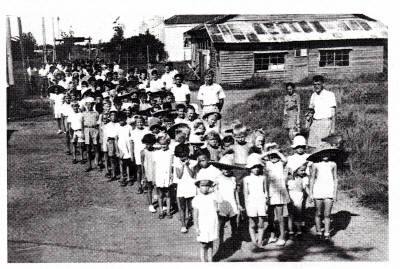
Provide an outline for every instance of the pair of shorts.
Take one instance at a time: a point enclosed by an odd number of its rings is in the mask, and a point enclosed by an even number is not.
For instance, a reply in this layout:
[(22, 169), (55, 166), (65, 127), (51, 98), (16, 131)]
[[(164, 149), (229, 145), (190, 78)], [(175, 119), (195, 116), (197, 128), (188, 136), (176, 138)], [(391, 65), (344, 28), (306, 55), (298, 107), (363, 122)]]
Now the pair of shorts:
[(72, 130), (72, 137), (71, 139), (73, 143), (83, 143), (84, 141), (84, 139), (82, 130)]
[(57, 119), (61, 119), (62, 117), (61, 109), (57, 107), (54, 107), (54, 118)]
[(116, 141), (113, 139), (108, 139), (107, 142), (107, 153), (109, 157), (115, 157), (116, 155)]
[(85, 127), (84, 131), (85, 139), (85, 144), (88, 145), (90, 144), (90, 140), (91, 141), (93, 145), (97, 145), (98, 143), (99, 134), (99, 130), (97, 128), (89, 127)]

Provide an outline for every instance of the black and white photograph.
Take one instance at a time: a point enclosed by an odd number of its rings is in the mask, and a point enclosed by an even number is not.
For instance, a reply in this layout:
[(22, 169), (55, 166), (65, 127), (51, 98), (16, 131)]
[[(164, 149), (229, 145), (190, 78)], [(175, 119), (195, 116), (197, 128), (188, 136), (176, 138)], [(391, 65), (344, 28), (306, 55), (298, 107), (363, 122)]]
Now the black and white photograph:
[[(184, 262), (389, 262), (389, 196), (389, 89), (389, 57), (393, 62), (392, 47), (388, 58), (388, 40), (396, 30), (389, 17), (361, 1), (347, 9), (330, 8), (327, 2), (305, 1), (294, 4), (266, 2), (253, 1), (212, 4), (207, 2), (153, 1), (136, 3), (131, 1), (93, 2), (74, 1), (56, 2), (38, 0), (12, 7), (3, 15), (5, 37), (3, 41), (4, 113), (8, 144), (4, 139), (4, 217), (4, 264), (50, 263), (159, 263)], [(395, 237), (390, 235), (390, 243), (396, 243)], [(337, 1), (336, 5), (344, 5), (347, 1)], [(391, 79), (399, 76), (391, 71)]]

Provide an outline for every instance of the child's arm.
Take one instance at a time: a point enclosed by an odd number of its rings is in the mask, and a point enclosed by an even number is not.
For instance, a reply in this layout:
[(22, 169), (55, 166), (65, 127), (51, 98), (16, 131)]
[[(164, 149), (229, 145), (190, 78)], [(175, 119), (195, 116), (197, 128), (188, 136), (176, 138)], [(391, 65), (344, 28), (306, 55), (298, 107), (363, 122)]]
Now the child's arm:
[(239, 211), (243, 211), (244, 210), (240, 203), (239, 196), (239, 187), (236, 183), (236, 187), (234, 193), (236, 203), (239, 210)]
[(131, 155), (131, 161), (134, 162), (135, 162), (134, 146), (134, 143), (131, 139), (130, 141), (130, 145)]
[(310, 186), (309, 184), (309, 196), (312, 201), (313, 199), (313, 190), (315, 181), (316, 173), (317, 173), (315, 165), (313, 164), (311, 167)]
[(338, 200), (337, 199), (337, 187), (338, 183), (337, 172), (337, 167), (336, 163), (333, 163), (332, 171), (333, 175), (334, 185), (334, 201)]
[(195, 173), (194, 169), (191, 168), (190, 165), (189, 161), (185, 163), (185, 165), (189, 174), (192, 178), (195, 178)]
[(264, 189), (265, 187), (264, 191), (266, 196), (267, 202), (268, 204), (269, 202), (269, 181), (267, 176), (265, 176), (264, 183)]
[[(142, 150), (140, 156), (141, 154), (140, 159), (141, 157), (141, 162), (142, 166), (141, 164), (142, 176), (143, 180), (146, 184), (147, 180), (145, 172), (145, 168), (144, 164), (145, 158), (144, 150)], [(133, 150), (132, 151), (133, 153)]]
[(297, 117), (296, 121), (297, 127), (300, 127), (300, 117), (301, 111), (300, 96), (301, 95), (297, 94)]
[(198, 219), (199, 213), (197, 208), (193, 208), (193, 217), (194, 227), (197, 234), (198, 235), (200, 235), (199, 225), (199, 221)]
[(283, 112), (285, 117), (287, 114), (286, 100), (286, 95), (284, 98), (284, 111)]
[(175, 167), (175, 171), (178, 179), (181, 179), (183, 175), (183, 172), (185, 168), (184, 164), (185, 165), (184, 163), (182, 166), (183, 167)]
[(243, 180), (243, 191), (245, 203), (247, 201), (248, 195), (249, 194), (248, 191), (247, 180)]

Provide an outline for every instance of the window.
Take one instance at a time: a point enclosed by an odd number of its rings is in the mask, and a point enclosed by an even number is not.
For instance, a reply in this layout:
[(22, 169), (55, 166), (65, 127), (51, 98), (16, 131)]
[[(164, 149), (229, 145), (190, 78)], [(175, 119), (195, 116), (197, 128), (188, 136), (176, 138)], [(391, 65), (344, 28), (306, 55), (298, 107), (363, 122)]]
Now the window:
[(346, 66), (349, 66), (349, 54), (350, 50), (346, 49), (347, 50), (321, 50), (320, 53), (320, 57), (319, 66), (322, 67)]
[(295, 52), (295, 57), (306, 57), (307, 55), (307, 49), (296, 49)]
[(254, 54), (254, 71), (271, 70), (282, 70), (284, 69), (285, 57), (285, 53), (258, 53)]
[(184, 48), (189, 48), (190, 47), (190, 43), (189, 39), (185, 38), (184, 39)]

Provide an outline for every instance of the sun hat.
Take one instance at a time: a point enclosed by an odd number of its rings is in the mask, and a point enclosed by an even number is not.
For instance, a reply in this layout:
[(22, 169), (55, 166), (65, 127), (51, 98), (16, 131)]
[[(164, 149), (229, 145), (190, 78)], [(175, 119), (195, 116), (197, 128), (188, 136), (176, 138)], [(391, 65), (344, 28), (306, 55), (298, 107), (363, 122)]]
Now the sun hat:
[(209, 182), (207, 184), (208, 186), (213, 187), (215, 185), (215, 181), (211, 179), (203, 179), (199, 178), (201, 179), (196, 179), (195, 183), (193, 183), (197, 186), (195, 187), (199, 187), (199, 186), (201, 182), (201, 181), (205, 181)]
[(221, 118), (221, 114), (218, 112), (209, 112), (203, 115), (203, 120), (207, 119), (208, 117), (215, 114), (216, 116), (217, 114), (217, 120), (220, 120)]
[(218, 169), (229, 170), (235, 169), (240, 170), (246, 169), (245, 168), (238, 166), (235, 165), (233, 156), (225, 155), (223, 156), (222, 156), (218, 162), (211, 161), (210, 164), (218, 168)]
[(210, 130), (205, 136), (206, 141), (207, 140), (216, 139), (219, 141), (221, 140), (220, 135), (214, 130)]
[(307, 146), (306, 140), (304, 136), (300, 135), (298, 135), (294, 137), (293, 142), (291, 146), (291, 148), (295, 149), (296, 148), (302, 146)]
[(94, 103), (95, 101), (96, 100), (92, 97), (88, 97), (84, 99), (85, 101), (85, 103)]
[(263, 165), (261, 157), (262, 157), (261, 155), (256, 153), (253, 153), (248, 156), (246, 166), (247, 169), (251, 169), (256, 166), (263, 166)]
[(179, 124), (175, 124), (168, 129), (167, 132), (169, 136), (173, 139), (175, 139), (176, 130), (181, 129), (189, 130), (186, 132), (190, 132), (190, 128), (188, 124), (184, 123), (177, 123)]
[(248, 129), (248, 128), (241, 123), (238, 123), (234, 125), (232, 129), (233, 136), (235, 136), (242, 135), (247, 136), (249, 130)]
[(342, 150), (335, 147), (330, 147), (326, 148), (317, 150), (313, 153), (307, 158), (307, 161), (316, 162), (320, 162), (325, 157), (329, 157), (330, 160), (335, 162), (338, 163), (342, 163), (347, 159), (348, 155), (348, 153)]

